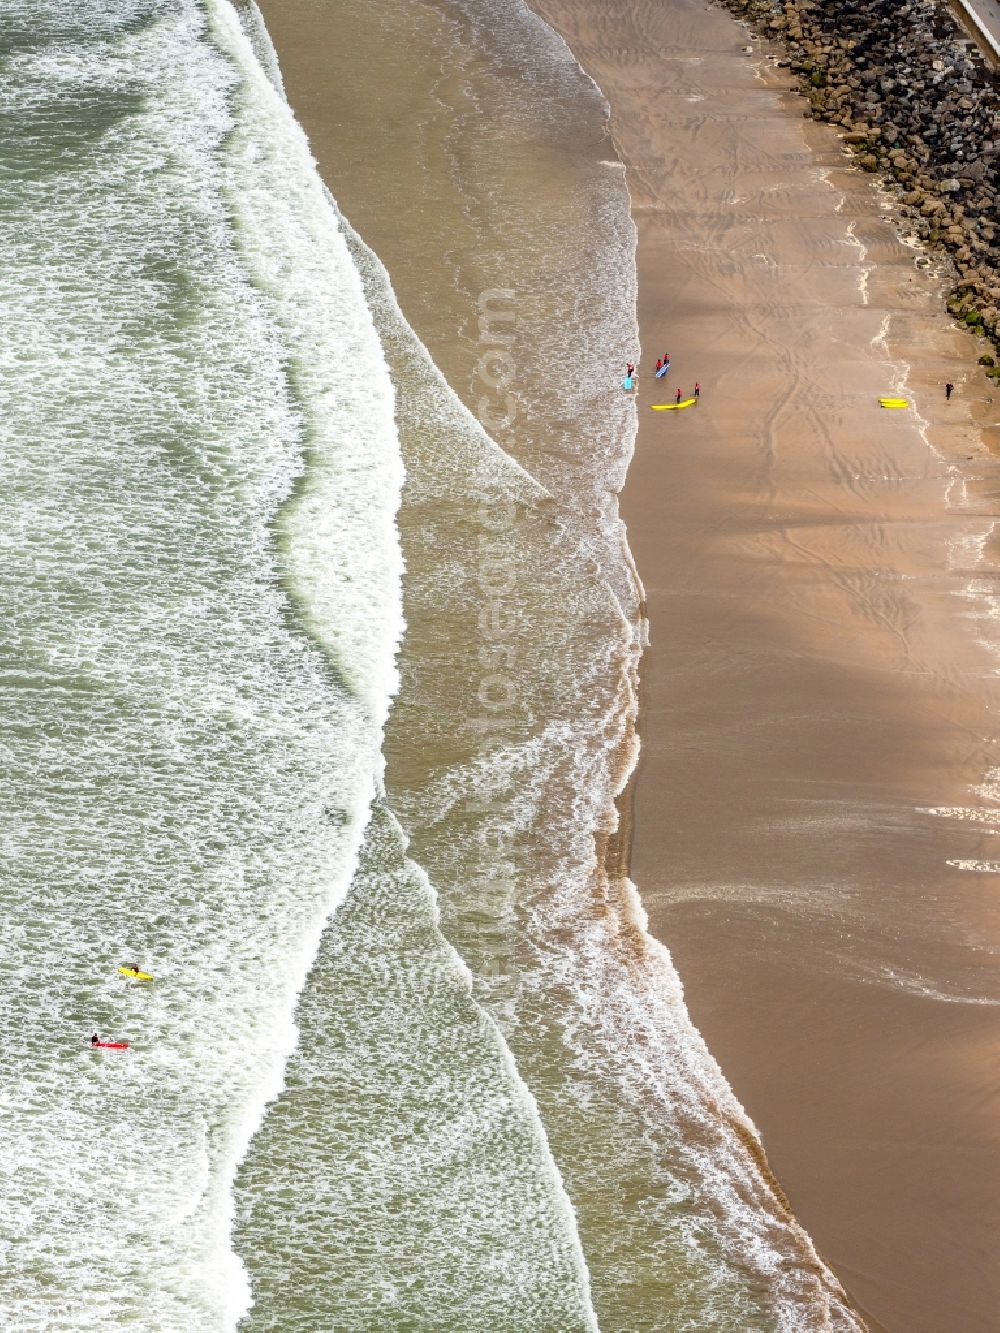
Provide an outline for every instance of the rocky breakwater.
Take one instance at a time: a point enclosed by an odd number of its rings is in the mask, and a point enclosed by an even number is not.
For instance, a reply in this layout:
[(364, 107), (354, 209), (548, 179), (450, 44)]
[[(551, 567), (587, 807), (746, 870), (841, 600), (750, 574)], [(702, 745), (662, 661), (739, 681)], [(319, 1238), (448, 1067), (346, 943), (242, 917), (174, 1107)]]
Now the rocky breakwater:
[[(948, 305), (954, 316), (1000, 347), (1000, 79), (962, 29), (946, 4), (931, 0), (721, 0), (760, 35), (784, 46), (786, 58), (778, 62), (796, 74), (813, 118), (839, 126), (863, 169), (880, 175), (897, 197), (905, 224), (926, 246), (947, 252), (953, 265)], [(993, 380), (1000, 377), (991, 355), (979, 358)]]

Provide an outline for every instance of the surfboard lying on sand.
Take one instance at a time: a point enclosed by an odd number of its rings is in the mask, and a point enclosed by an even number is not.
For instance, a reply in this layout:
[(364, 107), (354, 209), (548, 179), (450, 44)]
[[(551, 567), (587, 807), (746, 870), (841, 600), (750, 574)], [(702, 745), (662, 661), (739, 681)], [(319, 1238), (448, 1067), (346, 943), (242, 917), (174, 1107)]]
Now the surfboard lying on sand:
[(698, 400), (695, 398), (691, 398), (678, 402), (667, 404), (651, 405), (651, 410), (659, 411), (664, 410), (672, 410), (686, 408), (695, 404)]
[(905, 408), (909, 406), (908, 400), (903, 398), (882, 397), (878, 401), (883, 408)]

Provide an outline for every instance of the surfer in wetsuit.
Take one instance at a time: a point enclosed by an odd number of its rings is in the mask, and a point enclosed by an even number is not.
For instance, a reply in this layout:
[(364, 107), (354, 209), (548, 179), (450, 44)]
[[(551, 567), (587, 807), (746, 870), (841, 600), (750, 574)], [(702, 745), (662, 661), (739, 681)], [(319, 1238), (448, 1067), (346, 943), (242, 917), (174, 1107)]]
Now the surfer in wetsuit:
[(950, 399), (954, 390), (954, 384), (947, 382), (945, 385), (946, 401), (950, 401)]
[(678, 405), (681, 401), (682, 393), (679, 387), (676, 392), (676, 396), (675, 400)]
[(634, 373), (634, 363), (627, 363), (626, 368), (626, 378), (631, 378)]
[(99, 1034), (95, 1033), (91, 1036), (90, 1042), (91, 1046), (97, 1046), (100, 1041)]
[(662, 359), (658, 359), (656, 363), (656, 372), (659, 372), (663, 364)]
[(694, 396), (696, 400), (700, 399), (700, 383), (696, 382), (694, 388)]

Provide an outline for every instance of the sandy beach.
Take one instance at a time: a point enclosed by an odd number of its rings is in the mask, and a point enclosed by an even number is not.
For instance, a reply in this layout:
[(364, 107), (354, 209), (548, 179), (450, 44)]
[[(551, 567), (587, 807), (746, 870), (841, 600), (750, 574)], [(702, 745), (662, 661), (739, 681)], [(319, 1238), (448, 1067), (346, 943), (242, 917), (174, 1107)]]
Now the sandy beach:
[[(535, 7), (560, 30), (610, 102), (613, 146), (625, 164), (639, 237), (640, 433), (621, 506), (647, 598), (651, 645), (641, 661), (641, 759), (634, 791), (631, 869), (656, 934), (672, 951), (694, 1020), (761, 1133), (770, 1162), (802, 1223), (869, 1319), (893, 1333), (985, 1333), (995, 1327), (1000, 1278), (990, 1258), (1000, 1231), (1000, 1160), (995, 1075), (999, 920), (990, 843), (997, 807), (988, 782), (993, 761), (992, 528), (997, 493), (996, 410), (975, 370), (975, 340), (950, 328), (933, 278), (899, 240), (869, 179), (851, 170), (833, 133), (803, 120), (801, 105), (729, 16), (696, 0), (614, 6), (601, 0), (548, 0)], [(291, 101), (343, 210), (385, 262), (406, 314), (459, 394), (475, 403), (468, 315), (481, 261), (464, 219), (407, 174), (418, 92), (390, 78), (360, 121), (348, 87), (328, 81), (322, 43), (341, 40), (316, 4), (262, 5)], [(564, 166), (541, 135), (518, 179), (558, 208)], [(649, 412), (698, 380), (703, 400), (684, 413)], [(876, 401), (886, 391), (912, 397), (913, 411), (883, 412)], [(664, 388), (650, 373), (662, 352), (673, 358)], [(610, 153), (597, 135), (587, 151)], [(945, 405), (944, 380), (959, 388)]]
[[(1000, 1277), (989, 1259), (1000, 1233), (1000, 1156), (996, 1116), (999, 915), (994, 878), (970, 867), (989, 861), (996, 797), (983, 785), (993, 762), (996, 692), (989, 620), (978, 621), (969, 583), (993, 577), (991, 534), (997, 489), (997, 409), (975, 369), (976, 342), (949, 326), (930, 280), (896, 237), (868, 180), (849, 169), (832, 134), (806, 123), (779, 76), (741, 54), (749, 39), (727, 16), (699, 3), (610, 5), (564, 0), (542, 6), (610, 100), (612, 137), (626, 162), (639, 234), (639, 303), (642, 346), (639, 443), (622, 506), (647, 596), (652, 646), (642, 660), (641, 762), (635, 791), (632, 869), (656, 933), (672, 949), (694, 1018), (762, 1133), (770, 1161), (805, 1226), (868, 1315), (900, 1333), (995, 1329)], [(699, 379), (704, 393), (699, 408), (674, 415), (647, 411)], [(880, 413), (878, 395), (912, 393), (917, 412)], [(663, 351), (673, 357), (665, 393), (649, 373)], [(960, 386), (950, 405), (941, 390), (946, 378)]]

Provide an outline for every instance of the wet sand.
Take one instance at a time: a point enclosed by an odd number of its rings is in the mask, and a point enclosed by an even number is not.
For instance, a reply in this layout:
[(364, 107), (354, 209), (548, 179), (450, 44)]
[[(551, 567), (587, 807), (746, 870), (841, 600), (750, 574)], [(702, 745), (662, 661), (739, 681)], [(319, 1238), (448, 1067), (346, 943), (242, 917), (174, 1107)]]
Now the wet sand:
[[(973, 362), (980, 349), (942, 314), (935, 285), (898, 240), (868, 179), (850, 169), (832, 132), (808, 122), (778, 73), (742, 53), (750, 38), (726, 14), (692, 0), (612, 5), (605, 0), (543, 0), (539, 10), (558, 27), (611, 102), (613, 139), (626, 164), (639, 233), (640, 434), (622, 505), (648, 601), (651, 645), (641, 664), (641, 761), (634, 793), (632, 871), (656, 933), (672, 950), (694, 1019), (762, 1134), (771, 1164), (802, 1221), (861, 1307), (893, 1333), (997, 1330), (1000, 1305), (1000, 1132), (998, 1084), (1000, 899), (997, 876), (948, 863), (991, 863), (998, 808), (991, 791), (977, 792), (995, 762), (996, 640), (989, 586), (997, 568), (990, 536), (1000, 474), (987, 442), (997, 440), (1000, 414)], [(697, 409), (653, 414), (648, 409), (698, 381), (704, 393)], [(915, 399), (917, 412), (880, 411), (877, 396), (902, 390)], [(664, 351), (673, 365), (662, 387), (650, 372)], [(946, 405), (944, 380), (959, 387)]]

